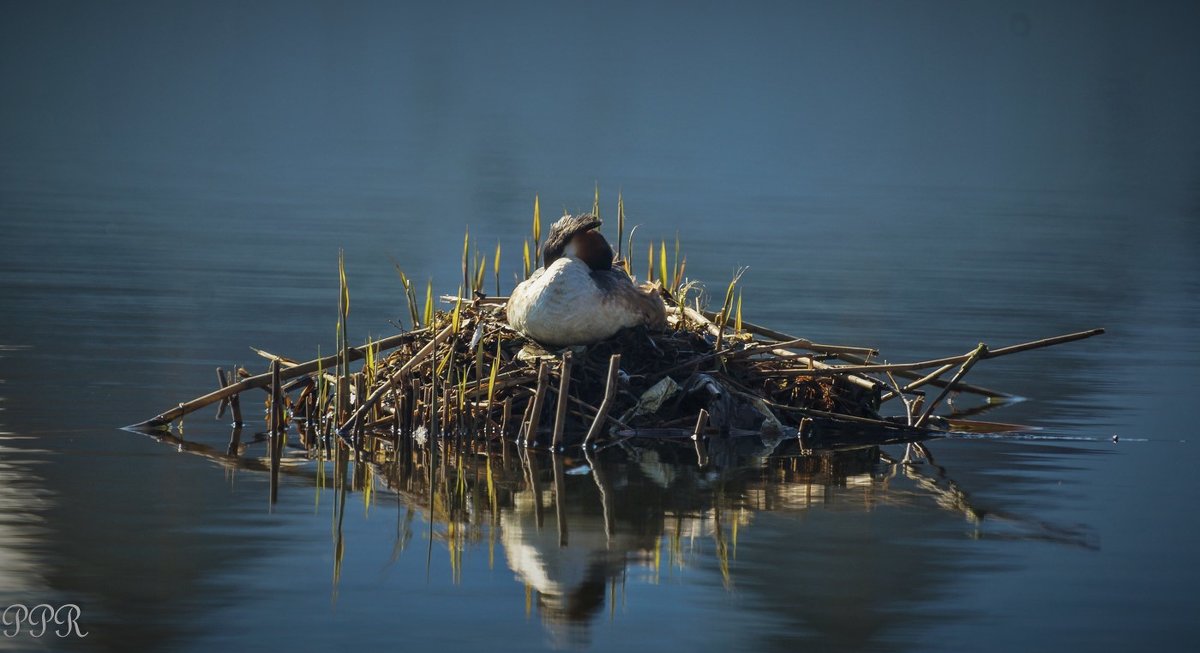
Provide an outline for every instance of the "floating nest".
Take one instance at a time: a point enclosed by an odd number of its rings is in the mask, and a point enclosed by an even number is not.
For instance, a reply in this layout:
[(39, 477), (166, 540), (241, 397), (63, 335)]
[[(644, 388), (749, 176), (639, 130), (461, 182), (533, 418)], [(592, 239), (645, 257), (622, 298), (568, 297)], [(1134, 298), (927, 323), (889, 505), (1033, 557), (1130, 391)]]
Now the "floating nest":
[[(1097, 329), (991, 350), (983, 343), (969, 353), (913, 363), (880, 364), (874, 348), (819, 344), (729, 317), (730, 302), (716, 314), (693, 308), (659, 286), (669, 310), (667, 330), (626, 329), (600, 344), (548, 350), (508, 327), (502, 298), (442, 298), (453, 308), (432, 312), (419, 328), (357, 347), (343, 345), (336, 354), (302, 363), (259, 350), (272, 366), (267, 374), (217, 371), (220, 388), (137, 425), (142, 428), (161, 428), (195, 410), (220, 402), (220, 412), (232, 407), (235, 424), (242, 424), (241, 392), (267, 388), (266, 420), (269, 433), (284, 433), (291, 424), (299, 426), (305, 446), (325, 448), (339, 441), (360, 452), (438, 437), (476, 441), (506, 438), (537, 448), (595, 447), (629, 439), (701, 441), (710, 438), (757, 436), (765, 442), (796, 437), (802, 450), (918, 441), (970, 423), (936, 417), (935, 411), (950, 391), (976, 394), (994, 401), (1008, 395), (964, 383), (964, 375), (981, 360), (1089, 337), (1104, 332)], [(893, 416), (881, 416), (881, 407), (891, 400)]]
[[(790, 375), (790, 370), (829, 367), (821, 361), (829, 352), (804, 354), (788, 348), (797, 344), (758, 340), (748, 331), (722, 333), (713, 321), (693, 309), (671, 309), (668, 330), (626, 329), (598, 344), (550, 350), (508, 328), (502, 302), (480, 298), (438, 316), (429, 330), (393, 350), (353, 384), (339, 432), (352, 436), (356, 430), (396, 429), (403, 433), (439, 432), (458, 437), (514, 437), (531, 446), (565, 446), (620, 437), (676, 437), (794, 432), (812, 412), (878, 420), (881, 385), (845, 375)], [(323, 407), (311, 403), (292, 413), (330, 420), (337, 402)], [(869, 349), (843, 347), (871, 355)], [(823, 347), (807, 343), (807, 348), (821, 351)]]

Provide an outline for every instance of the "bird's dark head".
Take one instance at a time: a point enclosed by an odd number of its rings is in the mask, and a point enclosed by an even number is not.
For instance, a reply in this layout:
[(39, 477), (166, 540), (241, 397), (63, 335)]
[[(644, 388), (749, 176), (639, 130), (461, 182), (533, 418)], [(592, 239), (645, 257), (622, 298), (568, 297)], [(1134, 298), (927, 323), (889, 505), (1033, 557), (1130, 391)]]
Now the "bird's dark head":
[(612, 268), (613, 251), (607, 242), (597, 229), (603, 222), (591, 213), (575, 216), (565, 215), (552, 225), (542, 252), (543, 266), (548, 267), (556, 260), (566, 255), (582, 260), (594, 270), (602, 270)]

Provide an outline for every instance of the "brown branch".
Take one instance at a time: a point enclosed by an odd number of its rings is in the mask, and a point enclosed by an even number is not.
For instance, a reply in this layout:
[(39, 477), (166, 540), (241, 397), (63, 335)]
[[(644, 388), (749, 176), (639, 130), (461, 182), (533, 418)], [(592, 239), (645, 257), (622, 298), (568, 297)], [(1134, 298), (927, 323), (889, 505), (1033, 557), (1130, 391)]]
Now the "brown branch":
[(556, 415), (551, 444), (553, 450), (558, 450), (561, 446), (561, 442), (566, 420), (567, 402), (569, 395), (573, 354), (568, 350), (563, 353), (560, 371), (560, 378), (556, 409)]
[[(164, 426), (178, 418), (247, 390), (268, 387), (271, 382), (270, 372), (249, 377), (187, 402), (183, 403), (148, 420), (132, 426), (131, 428), (154, 428)], [(384, 338), (360, 347), (351, 347), (345, 352), (348, 360), (358, 360), (364, 358), (366, 347), (377, 347), (380, 351), (394, 348), (413, 341), (426, 333), (429, 329), (421, 329)], [(329, 366), (337, 362), (342, 352), (333, 354), (312, 360), (281, 371), (281, 379), (295, 378)]]
[(914, 426), (919, 428), (923, 426), (940, 402), (966, 374), (974, 365), (977, 361), (988, 356), (988, 349), (985, 343), (980, 343), (976, 349), (972, 352), (957, 372), (934, 400), (928, 404), (920, 417), (915, 423)]
[(597, 436), (616, 396), (621, 356), (620, 354), (613, 354), (610, 359), (606, 380), (605, 391), (602, 401), (595, 418), (584, 439), (584, 448), (588, 447)]
[[(826, 376), (849, 373), (912, 371), (951, 364), (962, 363), (975, 356), (975, 351), (966, 354), (910, 363), (865, 365), (831, 366), (826, 368), (806, 369), (792, 369), (769, 371), (765, 373), (769, 376)], [(1104, 333), (1104, 329), (1095, 329), (1023, 343), (985, 352), (979, 359), (989, 359), (1087, 338)]]

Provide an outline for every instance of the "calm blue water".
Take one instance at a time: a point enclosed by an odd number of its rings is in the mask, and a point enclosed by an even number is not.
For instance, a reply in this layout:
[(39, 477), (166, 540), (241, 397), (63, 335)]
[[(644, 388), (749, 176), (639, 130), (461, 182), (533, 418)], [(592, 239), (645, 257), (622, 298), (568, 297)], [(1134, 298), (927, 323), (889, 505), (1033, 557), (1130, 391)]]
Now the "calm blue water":
[[(796, 3), (410, 6), (381, 3), (38, 3), (0, 2), (0, 312), (0, 603), (78, 603), (86, 639), (0, 638), (0, 649), (173, 650), (367, 648), (860, 651), (1188, 650), (1197, 607), (1197, 450), (1192, 407), (1200, 371), (1200, 90), (1200, 11), (1191, 3)], [(744, 264), (746, 318), (819, 341), (878, 345), (890, 361), (915, 360), (1101, 326), (1105, 337), (978, 365), (969, 380), (1029, 398), (983, 418), (1041, 427), (1028, 437), (932, 442), (938, 468), (855, 467), (808, 475), (781, 469), (708, 476), (686, 458), (608, 459), (552, 488), (552, 462), (541, 460), (541, 492), (528, 488), (519, 458), (508, 461), (504, 504), (460, 523), (404, 485), (372, 479), (373, 492), (348, 491), (338, 530), (339, 491), (319, 487), (312, 464), (289, 476), (271, 510), (266, 477), (116, 429), (212, 389), (214, 366), (263, 366), (247, 345), (303, 359), (334, 347), (338, 248), (347, 251), (354, 340), (394, 332), (389, 322), (405, 313), (391, 258), (416, 279), (453, 293), (464, 228), (489, 252), (500, 241), (509, 288), (537, 193), (545, 215), (590, 209), (596, 183), (610, 223), (622, 192), (642, 262), (650, 239), (681, 237), (690, 275), (719, 288)], [(185, 421), (188, 440), (222, 448), (229, 431), (206, 411)], [(560, 546), (555, 490), (562, 492), (568, 539)]]

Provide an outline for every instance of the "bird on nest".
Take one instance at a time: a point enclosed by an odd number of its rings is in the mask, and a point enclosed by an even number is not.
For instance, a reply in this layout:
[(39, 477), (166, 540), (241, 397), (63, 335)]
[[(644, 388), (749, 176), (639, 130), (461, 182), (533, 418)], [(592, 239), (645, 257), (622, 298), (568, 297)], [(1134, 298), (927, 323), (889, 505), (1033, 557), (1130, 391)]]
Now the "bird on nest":
[(565, 215), (552, 225), (542, 251), (542, 266), (514, 289), (507, 303), (507, 318), (511, 327), (541, 344), (557, 347), (590, 344), (609, 338), (624, 328), (642, 325), (657, 330), (666, 327), (665, 305), (656, 290), (639, 288), (623, 269), (613, 267), (613, 250), (598, 229), (602, 221), (591, 213), (575, 216)]

